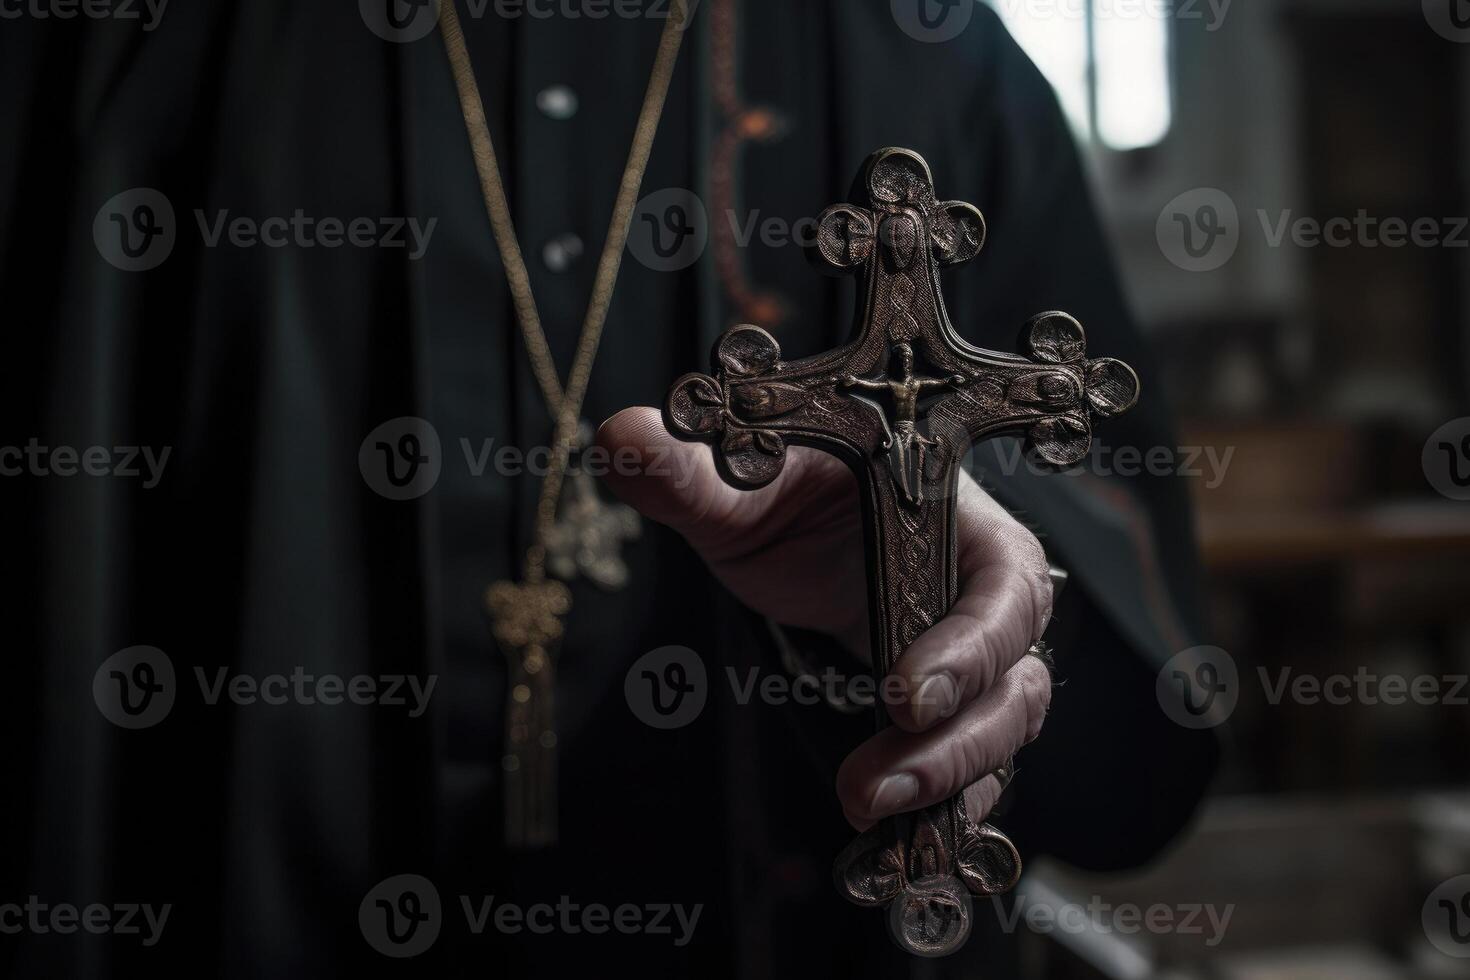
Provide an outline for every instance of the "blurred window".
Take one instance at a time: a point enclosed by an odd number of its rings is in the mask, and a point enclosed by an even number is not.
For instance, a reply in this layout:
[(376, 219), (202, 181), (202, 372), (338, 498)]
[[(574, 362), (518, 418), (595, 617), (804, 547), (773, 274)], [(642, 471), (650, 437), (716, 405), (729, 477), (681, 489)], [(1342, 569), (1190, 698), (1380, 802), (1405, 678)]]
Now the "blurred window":
[(1169, 59), (1172, 5), (1165, 0), (989, 0), (1015, 38), (1053, 86), (1074, 129), (1084, 138), (1115, 150), (1133, 150), (1158, 144), (1168, 133), (1172, 119), (1172, 97)]

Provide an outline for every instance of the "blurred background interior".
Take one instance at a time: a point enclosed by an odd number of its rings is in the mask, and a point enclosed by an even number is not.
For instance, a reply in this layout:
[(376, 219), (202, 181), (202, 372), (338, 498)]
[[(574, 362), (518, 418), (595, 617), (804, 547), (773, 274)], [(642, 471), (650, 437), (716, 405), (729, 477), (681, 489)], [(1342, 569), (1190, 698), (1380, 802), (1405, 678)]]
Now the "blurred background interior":
[[(1185, 446), (1234, 447), (1220, 485), (1191, 479), (1217, 645), (1230, 653), (1241, 675), (1239, 703), (1225, 728), (1229, 758), (1213, 798), (1189, 838), (1158, 866), (1128, 879), (1085, 877), (1052, 865), (1034, 871), (1021, 891), (1027, 903), (1207, 903), (1236, 906), (1223, 940), (1207, 948), (1208, 935), (1056, 929), (1024, 936), (1035, 977), (1326, 978), (1470, 977), (1470, 960), (1445, 955), (1430, 938), (1429, 917), (1470, 957), (1470, 908), (1429, 901), (1440, 882), (1470, 871), (1469, 690), (1453, 705), (1271, 702), (1258, 673), (1403, 675), (1445, 678), (1470, 673), (1470, 505), (1435, 492), (1420, 461), (1431, 432), (1467, 414), (1470, 233), (1460, 230), (1458, 247), (1273, 245), (1266, 228), (1290, 217), (1433, 218), (1446, 236), (1469, 210), (1470, 0), (1139, 0), (989, 0), (1055, 86), (1084, 146), (1134, 306), (1161, 355)], [(1170, 202), (1199, 187), (1223, 190), (1239, 211), (1239, 248), (1226, 264), (1208, 273), (1183, 270), (1161, 248), (1157, 227)]]

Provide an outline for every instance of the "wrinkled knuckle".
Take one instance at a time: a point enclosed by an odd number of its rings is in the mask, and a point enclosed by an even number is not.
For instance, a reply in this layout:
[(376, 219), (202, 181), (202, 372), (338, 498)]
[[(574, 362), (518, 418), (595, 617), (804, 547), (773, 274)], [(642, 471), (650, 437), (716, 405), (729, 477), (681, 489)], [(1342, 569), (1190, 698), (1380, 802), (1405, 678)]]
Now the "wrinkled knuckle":
[(1044, 569), (1034, 585), (1035, 620), (1032, 641), (1039, 639), (1043, 636), (1049, 623), (1054, 607), (1055, 594), (1054, 585), (1048, 568)]
[[(982, 620), (974, 618), (968, 631), (972, 671), (969, 681), (979, 686), (979, 691), (989, 689), (997, 680), (1003, 668), (997, 655), (989, 629)], [(969, 695), (973, 696), (977, 692), (971, 691)]]
[(981, 746), (974, 738), (962, 737), (950, 740), (945, 752), (940, 754), (940, 761), (933, 774), (933, 794), (936, 799), (951, 796), (961, 791), (974, 780), (980, 765)]
[(1010, 573), (1008, 590), (1013, 597), (1015, 614), (1012, 622), (1017, 632), (1026, 634), (1022, 639), (1021, 647), (1027, 647), (1043, 635), (1051, 614), (1053, 594), (1049, 575), (1043, 573), (1039, 575), (1027, 567), (1018, 567)]
[(1023, 528), (1019, 528), (1019, 541), (1015, 546), (1016, 566), (1024, 578), (1031, 602), (1033, 618), (1033, 640), (1041, 636), (1049, 620), (1053, 608), (1054, 590), (1050, 572), (1050, 564), (1043, 546), (1035, 535)]
[(1020, 661), (1015, 671), (1025, 722), (1024, 742), (1028, 743), (1035, 740), (1040, 734), (1050, 707), (1053, 686), (1051, 675), (1045, 664), (1035, 657), (1027, 656)]
[(1013, 520), (1008, 523), (1006, 531), (1006, 543), (1009, 551), (1014, 560), (1032, 574), (1044, 573), (1048, 566), (1044, 548), (1035, 534), (1022, 524)]
[(990, 815), (1004, 790), (1000, 782), (994, 774), (989, 774), (972, 784), (964, 790), (969, 819), (977, 823), (982, 822)]

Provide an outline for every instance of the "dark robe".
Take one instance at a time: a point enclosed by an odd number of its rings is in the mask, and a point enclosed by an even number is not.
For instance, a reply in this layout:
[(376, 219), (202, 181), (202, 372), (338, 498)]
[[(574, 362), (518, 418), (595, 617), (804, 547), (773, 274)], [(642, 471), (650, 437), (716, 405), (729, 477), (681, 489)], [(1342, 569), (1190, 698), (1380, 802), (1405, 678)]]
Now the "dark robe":
[[(614, 595), (578, 582), (558, 676), (562, 842), (548, 851), (509, 853), (500, 845), (503, 663), (483, 615), (483, 588), (515, 572), (527, 543), (538, 480), (474, 472), (465, 452), (545, 444), (550, 423), (520, 346), (439, 34), (395, 45), (367, 30), (356, 3), (171, 3), (154, 31), (134, 21), (20, 18), (0, 29), (4, 132), (0, 165), (0, 293), (5, 310), (4, 444), (172, 448), (158, 486), (123, 477), (6, 476), (5, 842), (0, 901), (173, 905), (156, 946), (125, 935), (0, 934), (0, 961), (19, 975), (364, 976), (395, 968), (416, 975), (571, 976), (608, 968), (651, 976), (901, 976), (909, 968), (1014, 976), (1014, 937), (1000, 936), (991, 902), (978, 902), (976, 935), (964, 953), (937, 966), (910, 961), (887, 940), (882, 914), (845, 905), (829, 884), (830, 858), (851, 838), (832, 793), (834, 767), (870, 726), (817, 707), (738, 705), (724, 668), (780, 671), (760, 622), (722, 593), (680, 538), (652, 526), (627, 551), (633, 581)], [(1111, 446), (1174, 445), (1154, 363), (1126, 309), (1070, 135), (1048, 86), (983, 5), (957, 40), (924, 44), (903, 33), (881, 0), (705, 0), (683, 53), (644, 189), (691, 188), (706, 203), (715, 239), (758, 219), (810, 217), (846, 196), (855, 171), (874, 148), (907, 145), (927, 156), (942, 196), (974, 202), (988, 217), (990, 242), (977, 260), (945, 275), (951, 316), (972, 343), (1012, 351), (1020, 324), (1041, 310), (1067, 309), (1086, 326), (1091, 352), (1125, 358), (1143, 377), (1142, 404), (1098, 433)], [(1108, 869), (1146, 861), (1182, 827), (1215, 767), (1214, 737), (1173, 726), (1155, 701), (1154, 672), (1198, 633), (1188, 506), (1179, 479), (1010, 474), (1011, 443), (977, 456), (977, 475), (1036, 530), (1071, 577), (1052, 628), (1061, 686), (1043, 737), (1024, 752), (1000, 822), (1025, 852)], [(661, 20), (473, 17), (460, 6), (541, 310), (561, 371), (568, 368)], [(713, 248), (687, 270), (666, 273), (626, 259), (583, 414), (596, 421), (630, 404), (658, 404), (671, 378), (705, 365), (710, 342), (727, 323), (762, 312), (791, 358), (840, 343), (851, 323), (852, 283), (814, 276), (796, 248), (757, 235), (732, 266)], [(430, 708), (208, 703), (198, 677), (289, 675), (299, 667), (312, 674), (437, 676)], [(203, 229), (219, 216), (292, 216), (439, 219), (422, 259), (399, 247), (209, 247)], [(466, 921), (489, 895), (497, 902), (704, 906), (690, 942), (666, 934), (508, 933)], [(641, 724), (624, 701), (623, 676), (642, 653), (672, 643), (697, 650), (711, 674), (710, 704), (689, 727), (665, 733)], [(442, 934), (426, 953), (400, 964), (368, 946), (358, 908), (376, 882), (406, 872), (430, 878), (442, 899)], [(373, 428), (400, 415), (429, 419), (442, 442), (442, 473), (433, 491), (406, 502), (384, 499), (359, 474), (358, 449)], [(162, 723), (128, 731), (105, 718), (91, 694), (95, 672), (112, 653), (142, 643), (165, 651), (177, 672), (178, 698)], [(159, 189), (176, 210), (177, 242), (152, 271), (124, 272), (101, 259), (92, 228), (103, 201), (136, 186)], [(731, 138), (731, 85), (780, 124), (768, 140)], [(537, 109), (537, 93), (568, 85), (580, 103), (570, 120)], [(542, 247), (573, 233), (582, 255), (555, 272)]]

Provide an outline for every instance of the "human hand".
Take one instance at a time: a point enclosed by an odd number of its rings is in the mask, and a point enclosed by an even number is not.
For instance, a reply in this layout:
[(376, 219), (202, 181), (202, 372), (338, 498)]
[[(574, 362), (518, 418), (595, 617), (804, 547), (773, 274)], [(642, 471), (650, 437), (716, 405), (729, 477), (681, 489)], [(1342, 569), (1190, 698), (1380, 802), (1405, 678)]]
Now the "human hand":
[[(978, 823), (990, 812), (1005, 786), (994, 773), (1039, 732), (1052, 696), (1049, 667), (1026, 652), (1044, 631), (1052, 608), (1052, 586), (1040, 542), (962, 472), (957, 497), (958, 598), (951, 610), (902, 653), (892, 670), (904, 695), (887, 705), (894, 722), (848, 755), (837, 775), (837, 793), (847, 819), (860, 831), (891, 814), (916, 810), (966, 790), (967, 813)], [(781, 473), (770, 485), (755, 491), (736, 489), (721, 479), (708, 446), (681, 441), (669, 433), (655, 408), (630, 408), (607, 420), (596, 435), (599, 446), (619, 460), (634, 456), (645, 464), (616, 468), (604, 479), (617, 495), (648, 518), (680, 532), (737, 599), (778, 623), (828, 633), (862, 659), (870, 660), (863, 529), (856, 482), (846, 465), (825, 452), (791, 446)]]

